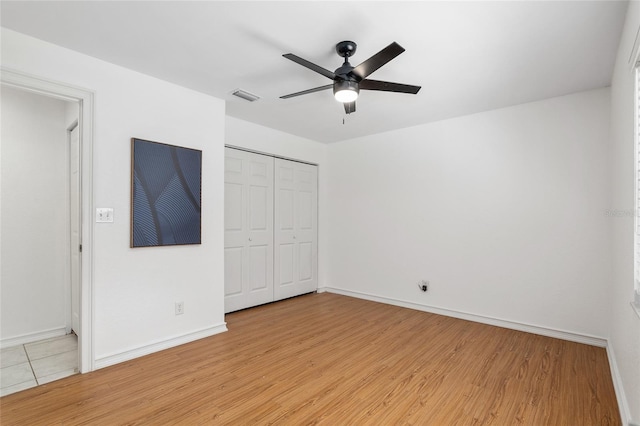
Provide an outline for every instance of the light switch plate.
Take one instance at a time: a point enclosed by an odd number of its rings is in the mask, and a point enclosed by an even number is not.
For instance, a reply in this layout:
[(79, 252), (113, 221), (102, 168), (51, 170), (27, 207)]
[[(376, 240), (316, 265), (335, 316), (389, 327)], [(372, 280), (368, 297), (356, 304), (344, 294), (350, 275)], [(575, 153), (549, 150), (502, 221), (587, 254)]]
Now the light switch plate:
[(96, 223), (112, 223), (113, 221), (113, 208), (96, 208)]

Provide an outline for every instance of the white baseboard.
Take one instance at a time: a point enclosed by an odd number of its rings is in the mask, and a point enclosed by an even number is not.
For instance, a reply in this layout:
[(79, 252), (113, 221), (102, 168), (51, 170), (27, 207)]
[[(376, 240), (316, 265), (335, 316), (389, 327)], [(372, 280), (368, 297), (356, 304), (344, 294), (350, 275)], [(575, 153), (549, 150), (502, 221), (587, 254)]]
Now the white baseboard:
[(612, 345), (608, 345), (606, 349), (611, 372), (612, 379), (621, 417), (622, 423), (623, 425), (627, 424), (630, 426), (634, 425), (631, 420), (631, 415), (621, 378)]
[(553, 329), (496, 318), (490, 317), (437, 307), (391, 298), (325, 286), (318, 289), (318, 293), (328, 292), (373, 301), (412, 309), (457, 318), (500, 327), (571, 341), (606, 348), (607, 346), (607, 340), (600, 337)]
[(95, 360), (94, 365), (95, 370), (113, 365), (157, 352), (204, 338), (227, 331), (226, 322), (221, 324), (186, 334), (167, 339), (121, 352), (116, 353), (100, 357)]
[(39, 332), (31, 333), (26, 334), (10, 338), (0, 339), (0, 348), (4, 348), (21, 345), (47, 339), (66, 335), (66, 326), (55, 328)]

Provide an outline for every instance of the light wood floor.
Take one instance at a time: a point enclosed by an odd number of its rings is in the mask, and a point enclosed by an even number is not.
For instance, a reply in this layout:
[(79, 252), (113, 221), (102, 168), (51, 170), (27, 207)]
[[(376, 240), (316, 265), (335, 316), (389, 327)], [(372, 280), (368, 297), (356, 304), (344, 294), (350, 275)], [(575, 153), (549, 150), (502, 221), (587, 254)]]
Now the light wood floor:
[(384, 425), (408, 424), (423, 425), (620, 425), (605, 349), (326, 293), (305, 296), (227, 315), (229, 332), (97, 371), (69, 378), (0, 398), (0, 423), (4, 425), (55, 425), (179, 424)]

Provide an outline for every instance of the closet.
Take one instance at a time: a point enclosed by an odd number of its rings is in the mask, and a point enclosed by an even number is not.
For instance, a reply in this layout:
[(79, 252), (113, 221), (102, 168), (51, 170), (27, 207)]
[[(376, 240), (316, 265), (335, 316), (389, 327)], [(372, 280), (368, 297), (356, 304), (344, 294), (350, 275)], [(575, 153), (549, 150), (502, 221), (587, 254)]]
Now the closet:
[(317, 166), (231, 148), (225, 148), (225, 313), (315, 291), (317, 287)]

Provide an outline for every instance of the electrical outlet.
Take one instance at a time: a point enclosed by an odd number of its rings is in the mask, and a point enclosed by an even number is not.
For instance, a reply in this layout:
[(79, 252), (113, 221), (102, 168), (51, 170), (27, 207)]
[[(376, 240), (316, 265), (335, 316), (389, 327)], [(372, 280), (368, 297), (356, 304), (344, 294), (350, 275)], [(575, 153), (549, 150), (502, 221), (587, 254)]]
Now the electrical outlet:
[(175, 305), (175, 315), (180, 315), (184, 314), (184, 302), (176, 302)]
[(426, 292), (428, 291), (429, 283), (430, 282), (426, 280), (422, 280), (418, 283), (418, 287), (421, 291)]

